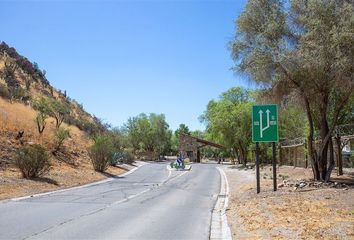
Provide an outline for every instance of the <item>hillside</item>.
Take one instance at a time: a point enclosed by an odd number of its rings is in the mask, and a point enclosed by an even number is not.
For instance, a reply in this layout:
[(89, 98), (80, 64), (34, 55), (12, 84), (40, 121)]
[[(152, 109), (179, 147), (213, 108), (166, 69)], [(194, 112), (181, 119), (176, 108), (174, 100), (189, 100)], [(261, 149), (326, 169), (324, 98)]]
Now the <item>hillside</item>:
[[(105, 126), (95, 117), (86, 112), (81, 105), (50, 85), (45, 76), (45, 72), (38, 69), (37, 64), (33, 64), (24, 57), (18, 54), (14, 48), (9, 47), (4, 43), (0, 43), (0, 185), (0, 199), (37, 193), (44, 191), (77, 185), (101, 179), (107, 176), (98, 173), (93, 170), (87, 150), (91, 143), (90, 135), (100, 132), (105, 131)], [(18, 149), (23, 145), (36, 143), (43, 145), (51, 156), (53, 166), (50, 172), (41, 178), (33, 180), (22, 179), (19, 171), (14, 164), (14, 158)], [(56, 144), (54, 134), (56, 127), (56, 120), (52, 117), (47, 117), (45, 128), (42, 134), (39, 133), (35, 119), (38, 113), (33, 107), (33, 103), (39, 98), (44, 96), (54, 102), (66, 104), (68, 110), (63, 118), (63, 122), (59, 127), (69, 130), (70, 137), (64, 143), (60, 150), (54, 153)], [(116, 175), (122, 173), (123, 169), (115, 168), (110, 168), (107, 173)]]

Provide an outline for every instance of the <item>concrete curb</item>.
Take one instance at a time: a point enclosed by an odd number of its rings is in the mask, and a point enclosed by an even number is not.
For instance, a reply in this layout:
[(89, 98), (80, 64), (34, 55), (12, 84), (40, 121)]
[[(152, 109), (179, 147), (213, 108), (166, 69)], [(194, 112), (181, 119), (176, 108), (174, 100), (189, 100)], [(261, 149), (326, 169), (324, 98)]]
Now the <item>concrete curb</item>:
[[(43, 196), (48, 195), (55, 193), (58, 193), (81, 188), (92, 186), (116, 180), (116, 178), (111, 178), (113, 177), (95, 182), (68, 188), (56, 190), (48, 192), (40, 193), (27, 196), (2, 200), (1, 199), (0, 203), (10, 202), (8, 201), (18, 201), (31, 198)], [(141, 167), (145, 165), (150, 164), (145, 162), (139, 161), (137, 161), (138, 165), (138, 166), (135, 167), (127, 172), (117, 176), (118, 177), (123, 177), (128, 175), (134, 172)]]
[(226, 175), (224, 171), (221, 168), (217, 167), (221, 177), (221, 189), (217, 199), (216, 203), (212, 212), (211, 226), (210, 235), (210, 239), (214, 240), (219, 239), (232, 239), (231, 232), (229, 227), (227, 221), (226, 209), (228, 205), (229, 187)]

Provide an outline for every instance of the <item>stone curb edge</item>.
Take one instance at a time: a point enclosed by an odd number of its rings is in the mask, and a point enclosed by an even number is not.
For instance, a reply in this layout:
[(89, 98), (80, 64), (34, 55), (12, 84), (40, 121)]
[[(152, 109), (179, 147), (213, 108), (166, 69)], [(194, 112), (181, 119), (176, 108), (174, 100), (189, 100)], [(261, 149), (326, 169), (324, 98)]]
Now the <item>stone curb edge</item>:
[(221, 169), (222, 168), (217, 167), (221, 177), (221, 187), (219, 195), (218, 195), (216, 203), (213, 210), (212, 209), (212, 214), (210, 234), (210, 239), (214, 240), (219, 239), (231, 240), (232, 238), (230, 229), (228, 225), (226, 211), (226, 207), (227, 209), (229, 198), (228, 200), (229, 192), (229, 186), (225, 172)]

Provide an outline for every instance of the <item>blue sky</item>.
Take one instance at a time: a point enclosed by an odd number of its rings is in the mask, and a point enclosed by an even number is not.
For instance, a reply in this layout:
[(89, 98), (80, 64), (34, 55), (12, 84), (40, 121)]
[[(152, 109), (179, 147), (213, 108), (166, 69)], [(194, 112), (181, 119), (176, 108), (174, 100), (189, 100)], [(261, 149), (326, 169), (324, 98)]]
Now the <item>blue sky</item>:
[(84, 105), (85, 110), (116, 126), (121, 126), (130, 116), (135, 116), (142, 112), (164, 113), (171, 128), (175, 130), (180, 123), (186, 123), (192, 130), (205, 128), (197, 119), (204, 111), (209, 100), (218, 97), (220, 93), (234, 86), (250, 87), (248, 82), (237, 76), (230, 69), (233, 64), (226, 46), (233, 36), (235, 27), (234, 21), (243, 9), (245, 1), (232, 1), (80, 1), (16, 1), (8, 2), (0, 1), (0, 41), (4, 41), (17, 49), (19, 53), (38, 63), (40, 68), (46, 70), (48, 79), (54, 87), (67, 91), (68, 95)]

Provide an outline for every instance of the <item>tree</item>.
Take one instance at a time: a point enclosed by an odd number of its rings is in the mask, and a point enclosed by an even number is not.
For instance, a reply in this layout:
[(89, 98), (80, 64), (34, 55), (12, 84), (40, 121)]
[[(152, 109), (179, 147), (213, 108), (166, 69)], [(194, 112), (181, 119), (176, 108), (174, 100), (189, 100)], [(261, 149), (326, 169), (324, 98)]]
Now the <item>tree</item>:
[(129, 146), (129, 142), (126, 129), (124, 128), (114, 128), (109, 132), (109, 136), (111, 137), (113, 144), (113, 146), (116, 152), (122, 152)]
[(183, 124), (180, 124), (178, 128), (174, 133), (179, 139), (180, 134), (183, 134), (190, 135), (191, 133), (187, 125), (186, 125), (182, 123)]
[(249, 91), (239, 87), (237, 88), (232, 88), (227, 91), (222, 93), (218, 101), (212, 100), (208, 103), (207, 108), (203, 115), (201, 117), (202, 122), (206, 123), (206, 128), (207, 136), (213, 140), (222, 144), (232, 151), (239, 161), (246, 165), (247, 159), (248, 148), (251, 142), (251, 111), (252, 99)]
[(175, 130), (174, 134), (171, 135), (171, 150), (175, 153), (173, 154), (178, 154), (180, 142), (180, 135), (183, 134), (190, 135), (191, 133), (188, 126), (185, 124), (181, 123), (177, 129)]
[(66, 116), (70, 114), (70, 108), (68, 104), (64, 102), (59, 101), (54, 99), (50, 99), (49, 97), (50, 107), (50, 116), (55, 118), (56, 122), (56, 128), (59, 129)]
[(94, 142), (94, 144), (88, 148), (89, 155), (91, 159), (92, 164), (95, 170), (99, 172), (104, 172), (108, 167), (112, 161), (114, 154), (114, 149), (113, 145), (112, 140), (108, 135), (98, 135), (93, 138)]
[(69, 104), (65, 102), (48, 97), (41, 96), (41, 97), (37, 99), (34, 103), (34, 109), (46, 114), (47, 115), (54, 118), (56, 122), (56, 128), (58, 129), (61, 125), (65, 118), (71, 113)]
[(141, 114), (136, 117), (130, 118), (127, 123), (125, 127), (127, 128), (129, 141), (136, 152), (154, 153), (155, 157), (161, 154), (163, 154), (169, 151), (171, 147), (171, 138), (172, 132), (168, 129), (169, 127), (167, 123), (163, 114), (156, 114), (152, 113), (148, 116), (145, 114)]
[[(237, 28), (235, 38), (230, 44), (232, 56), (235, 61), (235, 71), (245, 73), (254, 81), (272, 89), (280, 96), (297, 96), (306, 112), (309, 127), (308, 146), (314, 178), (323, 181), (329, 181), (331, 173), (334, 167), (334, 160), (333, 145), (331, 140), (333, 132), (341, 114), (348, 103), (348, 100), (353, 93), (354, 83), (354, 6), (352, 1), (343, 0), (339, 1), (297, 0), (290, 1), (270, 0), (249, 0), (244, 10), (237, 20)], [(317, 133), (320, 139), (319, 147), (315, 146), (314, 141)]]
[(65, 140), (69, 138), (70, 137), (70, 133), (69, 129), (66, 129), (61, 127), (55, 130), (55, 132), (54, 137), (55, 135), (56, 146), (53, 152), (54, 155), (59, 151)]
[(50, 113), (50, 104), (47, 98), (42, 97), (35, 100), (34, 100), (32, 104), (34, 109), (38, 111), (37, 115), (35, 120), (37, 125), (37, 129), (40, 135), (42, 134), (46, 126), (46, 120), (48, 117)]

